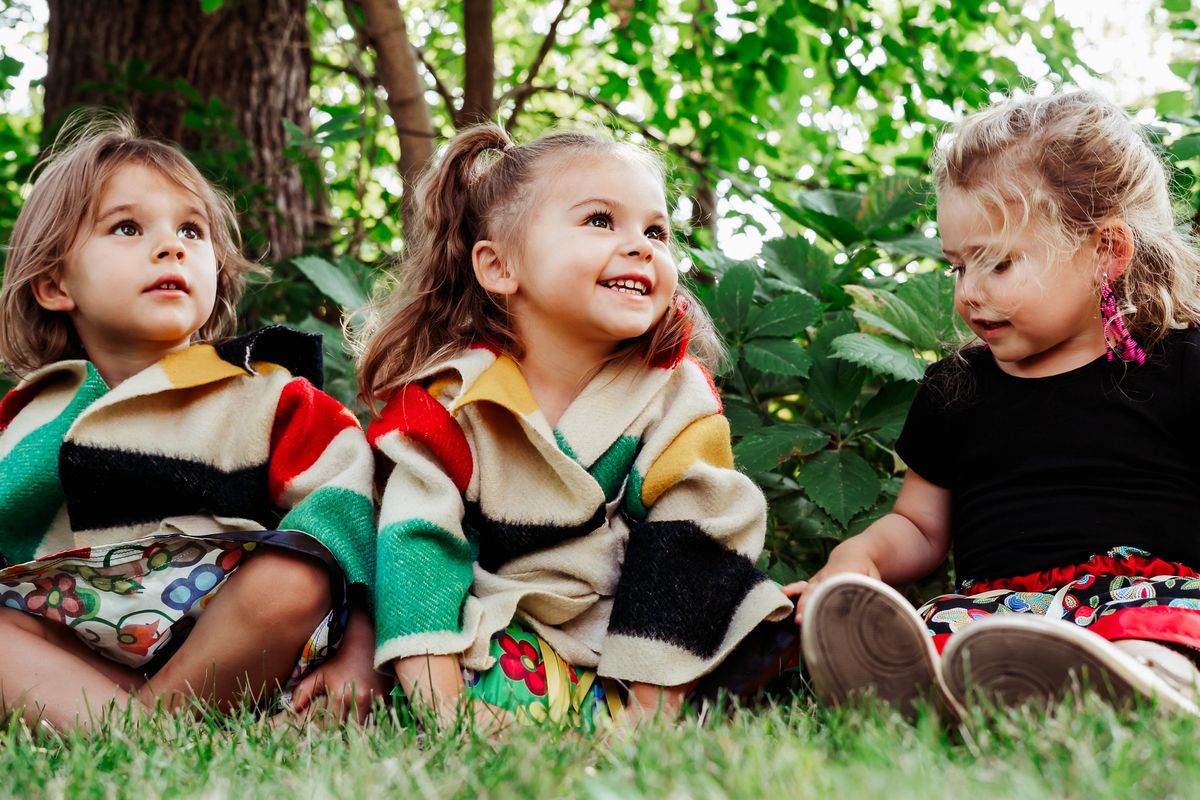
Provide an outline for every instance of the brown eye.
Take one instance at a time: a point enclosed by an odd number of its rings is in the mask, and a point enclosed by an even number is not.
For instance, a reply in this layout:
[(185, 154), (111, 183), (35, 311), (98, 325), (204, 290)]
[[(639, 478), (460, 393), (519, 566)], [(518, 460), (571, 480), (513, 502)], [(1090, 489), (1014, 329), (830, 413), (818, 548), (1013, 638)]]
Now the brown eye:
[(117, 235), (122, 236), (136, 236), (140, 233), (137, 227), (132, 221), (123, 221), (118, 223), (113, 227), (112, 232)]
[(586, 220), (586, 224), (593, 227), (608, 229), (613, 228), (613, 222), (612, 215), (606, 212), (599, 212), (590, 215)]

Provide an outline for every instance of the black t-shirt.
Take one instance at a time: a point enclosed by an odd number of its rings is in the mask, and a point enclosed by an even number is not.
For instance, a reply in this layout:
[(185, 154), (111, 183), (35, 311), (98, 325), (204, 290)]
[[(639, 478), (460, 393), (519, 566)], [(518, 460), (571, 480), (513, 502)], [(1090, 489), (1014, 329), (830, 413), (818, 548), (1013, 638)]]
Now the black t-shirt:
[(1174, 332), (1150, 352), (1146, 365), (1109, 362), (1103, 357), (1069, 372), (1042, 378), (1017, 378), (1001, 371), (988, 350), (977, 346), (929, 367), (896, 447), (900, 457), (921, 477), (952, 492), (951, 528), (956, 570), (960, 580), (1010, 577), (1085, 562), (1089, 556), (1123, 544), (1142, 548), (1161, 558), (1200, 567), (1200, 411), (1195, 403), (1200, 390), (1200, 328)]

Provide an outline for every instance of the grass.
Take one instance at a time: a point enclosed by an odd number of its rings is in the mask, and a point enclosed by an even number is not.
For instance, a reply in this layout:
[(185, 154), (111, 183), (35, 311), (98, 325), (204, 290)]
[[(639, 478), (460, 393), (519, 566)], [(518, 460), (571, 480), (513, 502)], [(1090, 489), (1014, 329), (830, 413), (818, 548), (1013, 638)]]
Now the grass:
[(495, 743), (459, 731), (432, 738), (390, 717), (371, 727), (317, 731), (277, 730), (250, 716), (196, 723), (162, 715), (140, 729), (118, 720), (98, 736), (40, 737), (18, 723), (0, 733), (0, 795), (12, 797), (286, 797), (292, 799), (341, 797), (450, 798), (456, 797), (671, 798), (879, 798), (883, 800), (948, 797), (1031, 798), (1194, 797), (1200, 784), (1199, 721), (1188, 718), (1167, 718), (1148, 708), (1117, 712), (1093, 700), (1069, 703), (1049, 713), (1023, 710), (976, 714), (962, 725), (948, 731), (927, 715), (910, 724), (874, 705), (835, 711), (813, 709), (807, 700), (796, 699), (779, 706), (702, 719), (693, 714), (678, 724), (653, 723), (631, 734), (586, 739), (545, 730), (522, 729)]

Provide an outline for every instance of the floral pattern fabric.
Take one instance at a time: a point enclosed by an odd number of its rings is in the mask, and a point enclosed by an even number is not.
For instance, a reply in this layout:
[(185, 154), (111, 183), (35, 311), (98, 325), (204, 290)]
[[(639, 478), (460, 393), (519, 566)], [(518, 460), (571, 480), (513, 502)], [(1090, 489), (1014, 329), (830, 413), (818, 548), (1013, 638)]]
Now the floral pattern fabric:
[(1028, 613), (1064, 619), (1111, 640), (1142, 639), (1178, 644), (1200, 650), (1200, 573), (1185, 565), (1163, 561), (1138, 548), (1120, 547), (1095, 556), (1083, 564), (1005, 580), (962, 582), (958, 593), (939, 596), (926, 603), (918, 611), (940, 651), (948, 638), (976, 620), (999, 614)]
[(520, 723), (527, 724), (548, 723), (593, 732), (597, 721), (604, 716), (620, 716), (624, 708), (619, 689), (613, 681), (598, 678), (592, 670), (579, 669), (567, 663), (544, 640), (517, 624), (511, 624), (491, 638), (491, 654), (497, 661), (493, 667), (485, 671), (462, 670), (468, 696), (512, 712)]
[[(98, 547), (69, 550), (0, 569), (0, 605), (67, 625), (93, 649), (112, 660), (150, 675), (172, 656), (228, 578), (260, 543), (252, 534), (239, 533), (237, 539), (157, 536)], [(285, 692), (328, 655), (344, 630), (346, 606), (335, 607), (312, 634), (299, 655)], [(273, 545), (281, 544), (281, 532), (263, 532)]]

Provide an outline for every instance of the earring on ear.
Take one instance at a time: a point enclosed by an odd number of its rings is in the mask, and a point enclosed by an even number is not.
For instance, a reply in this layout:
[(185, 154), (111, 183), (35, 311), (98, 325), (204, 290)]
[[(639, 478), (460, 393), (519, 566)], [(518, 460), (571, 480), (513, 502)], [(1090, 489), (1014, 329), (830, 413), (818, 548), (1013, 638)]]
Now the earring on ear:
[(1106, 278), (1101, 290), (1100, 311), (1107, 350), (1107, 361), (1114, 361), (1114, 354), (1118, 355), (1124, 362), (1135, 361), (1140, 365), (1145, 364), (1146, 354), (1130, 333), (1122, 317), (1115, 294)]

